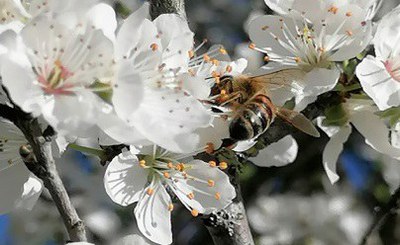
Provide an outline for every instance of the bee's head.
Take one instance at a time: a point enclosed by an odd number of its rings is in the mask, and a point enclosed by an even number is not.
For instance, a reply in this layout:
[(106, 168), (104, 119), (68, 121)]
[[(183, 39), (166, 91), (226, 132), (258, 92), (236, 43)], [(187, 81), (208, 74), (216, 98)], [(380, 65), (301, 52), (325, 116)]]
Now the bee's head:
[(214, 96), (222, 93), (222, 91), (225, 91), (225, 93), (229, 93), (228, 94), (233, 92), (233, 88), (232, 83), (234, 78), (232, 76), (228, 75), (224, 75), (217, 80), (219, 81), (215, 83), (211, 89), (211, 93), (210, 96)]

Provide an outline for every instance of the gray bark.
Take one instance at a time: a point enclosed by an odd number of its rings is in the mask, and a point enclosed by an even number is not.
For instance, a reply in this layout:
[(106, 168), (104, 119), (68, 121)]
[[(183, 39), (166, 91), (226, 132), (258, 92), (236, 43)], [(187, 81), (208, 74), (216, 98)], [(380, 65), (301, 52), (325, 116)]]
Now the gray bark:
[(153, 19), (157, 18), (160, 14), (174, 13), (186, 18), (185, 5), (185, 4), (184, 0), (149, 0), (150, 4), (150, 14), (152, 18)]
[(51, 137), (55, 132), (50, 128), (42, 131), (38, 121), (16, 107), (12, 108), (5, 105), (0, 105), (0, 116), (11, 121), (23, 132), (31, 147), (32, 151), (24, 157), (25, 164), (30, 171), (43, 181), (44, 185), (49, 191), (54, 202), (61, 216), (69, 236), (69, 240), (74, 242), (87, 241), (85, 227), (82, 221), (79, 217), (74, 207), (71, 202), (67, 192), (56, 168), (55, 162), (52, 154), (51, 141)]

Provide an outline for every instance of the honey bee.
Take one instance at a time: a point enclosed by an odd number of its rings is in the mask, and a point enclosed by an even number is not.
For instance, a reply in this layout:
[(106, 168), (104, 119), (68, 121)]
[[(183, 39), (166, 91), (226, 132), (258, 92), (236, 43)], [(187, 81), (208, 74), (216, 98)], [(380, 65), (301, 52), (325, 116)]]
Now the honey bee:
[(227, 108), (231, 111), (229, 115), (231, 119), (229, 130), (231, 139), (237, 141), (247, 140), (255, 137), (265, 132), (277, 116), (303, 132), (315, 137), (320, 137), (319, 133), (310, 120), (302, 114), (298, 112), (281, 107), (275, 106), (268, 95), (270, 86), (272, 85), (287, 86), (284, 82), (286, 76), (294, 75), (290, 70), (285, 70), (265, 75), (251, 77), (243, 75), (237, 76), (230, 76), (226, 75), (219, 78), (219, 81), (215, 83), (211, 90), (211, 98), (214, 98), (211, 103), (219, 107)]

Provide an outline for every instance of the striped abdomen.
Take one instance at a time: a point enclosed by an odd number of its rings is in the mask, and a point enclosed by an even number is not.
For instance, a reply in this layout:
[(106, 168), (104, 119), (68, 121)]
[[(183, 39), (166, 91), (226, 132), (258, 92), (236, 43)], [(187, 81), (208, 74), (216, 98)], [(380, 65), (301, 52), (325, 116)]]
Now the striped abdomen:
[(273, 106), (270, 100), (267, 96), (263, 95), (257, 95), (255, 98), (248, 102), (238, 111), (237, 115), (233, 118), (229, 128), (230, 132), (230, 137), (235, 140), (247, 140), (252, 138), (266, 131), (274, 118)]

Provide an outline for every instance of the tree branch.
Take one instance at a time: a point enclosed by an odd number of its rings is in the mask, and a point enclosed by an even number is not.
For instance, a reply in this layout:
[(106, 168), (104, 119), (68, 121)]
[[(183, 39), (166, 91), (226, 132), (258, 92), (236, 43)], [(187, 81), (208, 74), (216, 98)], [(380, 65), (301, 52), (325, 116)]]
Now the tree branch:
[(185, 5), (184, 0), (149, 0), (150, 4), (150, 14), (152, 18), (153, 19), (157, 18), (159, 15), (164, 14), (171, 13), (175, 13), (181, 16), (186, 19)]
[(68, 233), (70, 240), (76, 242), (83, 241), (87, 241), (85, 229), (84, 225), (71, 202), (63, 183), (58, 173), (52, 153), (51, 140), (51, 136), (53, 136), (54, 132), (51, 128), (47, 128), (43, 133), (38, 121), (22, 111), (16, 108), (12, 108), (5, 105), (0, 105), (0, 116), (12, 121), (24, 134), (33, 150), (29, 157), (25, 157), (24, 160), (25, 164), (30, 171), (43, 181), (44, 185), (49, 191), (56, 206), (62, 218)]
[(380, 229), (380, 228), (391, 215), (395, 213), (399, 210), (400, 206), (400, 186), (399, 186), (386, 204), (382, 207), (381, 207), (374, 212), (374, 219), (368, 229), (365, 233), (359, 245), (363, 245), (367, 244), (368, 240), (368, 239), (375, 229)]

